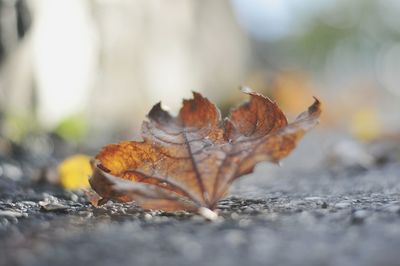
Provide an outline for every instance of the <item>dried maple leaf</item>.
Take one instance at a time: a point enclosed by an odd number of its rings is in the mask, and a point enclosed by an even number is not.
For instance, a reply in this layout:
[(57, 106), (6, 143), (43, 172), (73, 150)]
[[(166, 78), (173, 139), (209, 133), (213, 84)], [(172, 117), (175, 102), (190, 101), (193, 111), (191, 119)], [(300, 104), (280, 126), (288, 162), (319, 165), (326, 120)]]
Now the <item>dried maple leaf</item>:
[(226, 195), (230, 186), (238, 177), (252, 172), (257, 163), (263, 161), (277, 162), (288, 155), (305, 132), (316, 125), (321, 111), (319, 102), (316, 98), (314, 103), (292, 123), (288, 124), (287, 119), (277, 105), (264, 96), (246, 88), (241, 90), (250, 95), (250, 100), (232, 111), (222, 124), (219, 111), (209, 100), (194, 92), (194, 99), (185, 100), (178, 116), (174, 117), (161, 108), (161, 103), (156, 104), (147, 115), (149, 120), (142, 123), (142, 142), (128, 141), (105, 146), (97, 155), (93, 161), (93, 174), (90, 180), (91, 187), (103, 198), (101, 203), (111, 199), (122, 201), (134, 201), (145, 209), (155, 209), (168, 211), (185, 210), (202, 212), (215, 209), (219, 200)]

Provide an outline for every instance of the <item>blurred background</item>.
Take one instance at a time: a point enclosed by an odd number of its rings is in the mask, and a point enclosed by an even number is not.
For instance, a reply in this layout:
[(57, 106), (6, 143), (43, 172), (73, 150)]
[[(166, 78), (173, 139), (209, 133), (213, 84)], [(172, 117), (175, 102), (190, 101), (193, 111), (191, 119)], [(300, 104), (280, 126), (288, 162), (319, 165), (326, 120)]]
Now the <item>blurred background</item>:
[[(291, 119), (312, 104), (312, 95), (320, 98), (324, 106), (321, 124), (314, 135), (314, 151), (324, 147), (332, 153), (335, 160), (354, 161), (362, 166), (371, 162), (370, 154), (362, 148), (364, 144), (383, 139), (392, 141), (400, 139), (400, 15), (400, 2), (395, 0), (204, 0), (200, 1), (190, 0), (0, 0), (0, 153), (4, 162), (0, 172), (11, 172), (18, 176), (19, 155), (31, 158), (39, 167), (79, 151), (93, 155), (104, 144), (124, 139), (140, 139), (140, 124), (154, 103), (160, 101), (174, 112), (178, 111), (182, 98), (191, 98), (191, 90), (200, 92), (218, 105), (224, 115), (233, 106), (246, 99), (237, 88), (245, 85), (274, 99)], [(303, 150), (311, 149), (304, 143)]]

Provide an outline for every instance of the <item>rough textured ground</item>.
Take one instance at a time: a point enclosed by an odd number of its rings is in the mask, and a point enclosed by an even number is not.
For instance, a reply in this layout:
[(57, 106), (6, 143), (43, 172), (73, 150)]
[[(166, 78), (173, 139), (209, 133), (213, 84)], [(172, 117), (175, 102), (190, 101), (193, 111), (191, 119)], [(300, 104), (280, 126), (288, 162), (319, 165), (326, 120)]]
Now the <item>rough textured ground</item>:
[(46, 185), (33, 185), (0, 177), (0, 265), (206, 265), (400, 265), (400, 161), (390, 159), (364, 167), (355, 162), (351, 165), (335, 162), (322, 167), (311, 166), (301, 160), (310, 150), (300, 150), (296, 155), (287, 161), (283, 167), (261, 166), (249, 179), (241, 181), (234, 188), (233, 195), (219, 204), (220, 220), (211, 223), (198, 216), (186, 213), (145, 212), (131, 204), (112, 203), (97, 209), (88, 204), (84, 196)]

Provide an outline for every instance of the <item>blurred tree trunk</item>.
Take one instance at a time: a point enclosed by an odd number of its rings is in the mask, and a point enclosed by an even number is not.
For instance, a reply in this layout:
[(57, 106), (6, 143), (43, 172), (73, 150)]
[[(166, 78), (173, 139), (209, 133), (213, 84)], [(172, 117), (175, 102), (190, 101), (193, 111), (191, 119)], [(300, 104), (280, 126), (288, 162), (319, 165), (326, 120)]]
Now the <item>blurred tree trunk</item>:
[(2, 70), (1, 85), (4, 95), (3, 100), (8, 111), (19, 111), (30, 112), (33, 107), (33, 87), (37, 88), (37, 105), (39, 119), (43, 125), (52, 128), (68, 116), (82, 111), (86, 113), (94, 130), (101, 129), (123, 130), (129, 128), (137, 129), (145, 114), (154, 103), (160, 100), (174, 109), (180, 104), (182, 97), (190, 97), (191, 90), (203, 91), (216, 101), (225, 97), (228, 90), (235, 90), (242, 82), (245, 75), (249, 48), (246, 38), (236, 23), (229, 0), (173, 0), (169, 1), (157, 0), (114, 1), (94, 0), (45, 0), (29, 2), (33, 16), (33, 27), (23, 42), (15, 49)]

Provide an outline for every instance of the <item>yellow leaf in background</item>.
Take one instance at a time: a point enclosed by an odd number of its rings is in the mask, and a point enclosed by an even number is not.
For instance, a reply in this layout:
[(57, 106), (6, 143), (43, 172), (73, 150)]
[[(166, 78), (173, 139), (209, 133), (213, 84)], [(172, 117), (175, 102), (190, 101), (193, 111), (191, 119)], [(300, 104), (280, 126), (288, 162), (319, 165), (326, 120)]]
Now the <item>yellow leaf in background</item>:
[(372, 108), (363, 108), (358, 110), (352, 115), (351, 124), (351, 131), (355, 137), (361, 140), (368, 141), (374, 140), (380, 135), (381, 131), (381, 125), (379, 116), (376, 110)]
[(59, 164), (58, 168), (58, 172), (61, 184), (64, 188), (69, 189), (74, 189), (85, 188), (89, 187), (88, 177), (92, 174), (92, 171), (90, 163), (90, 157), (86, 155), (78, 154), (69, 157)]

